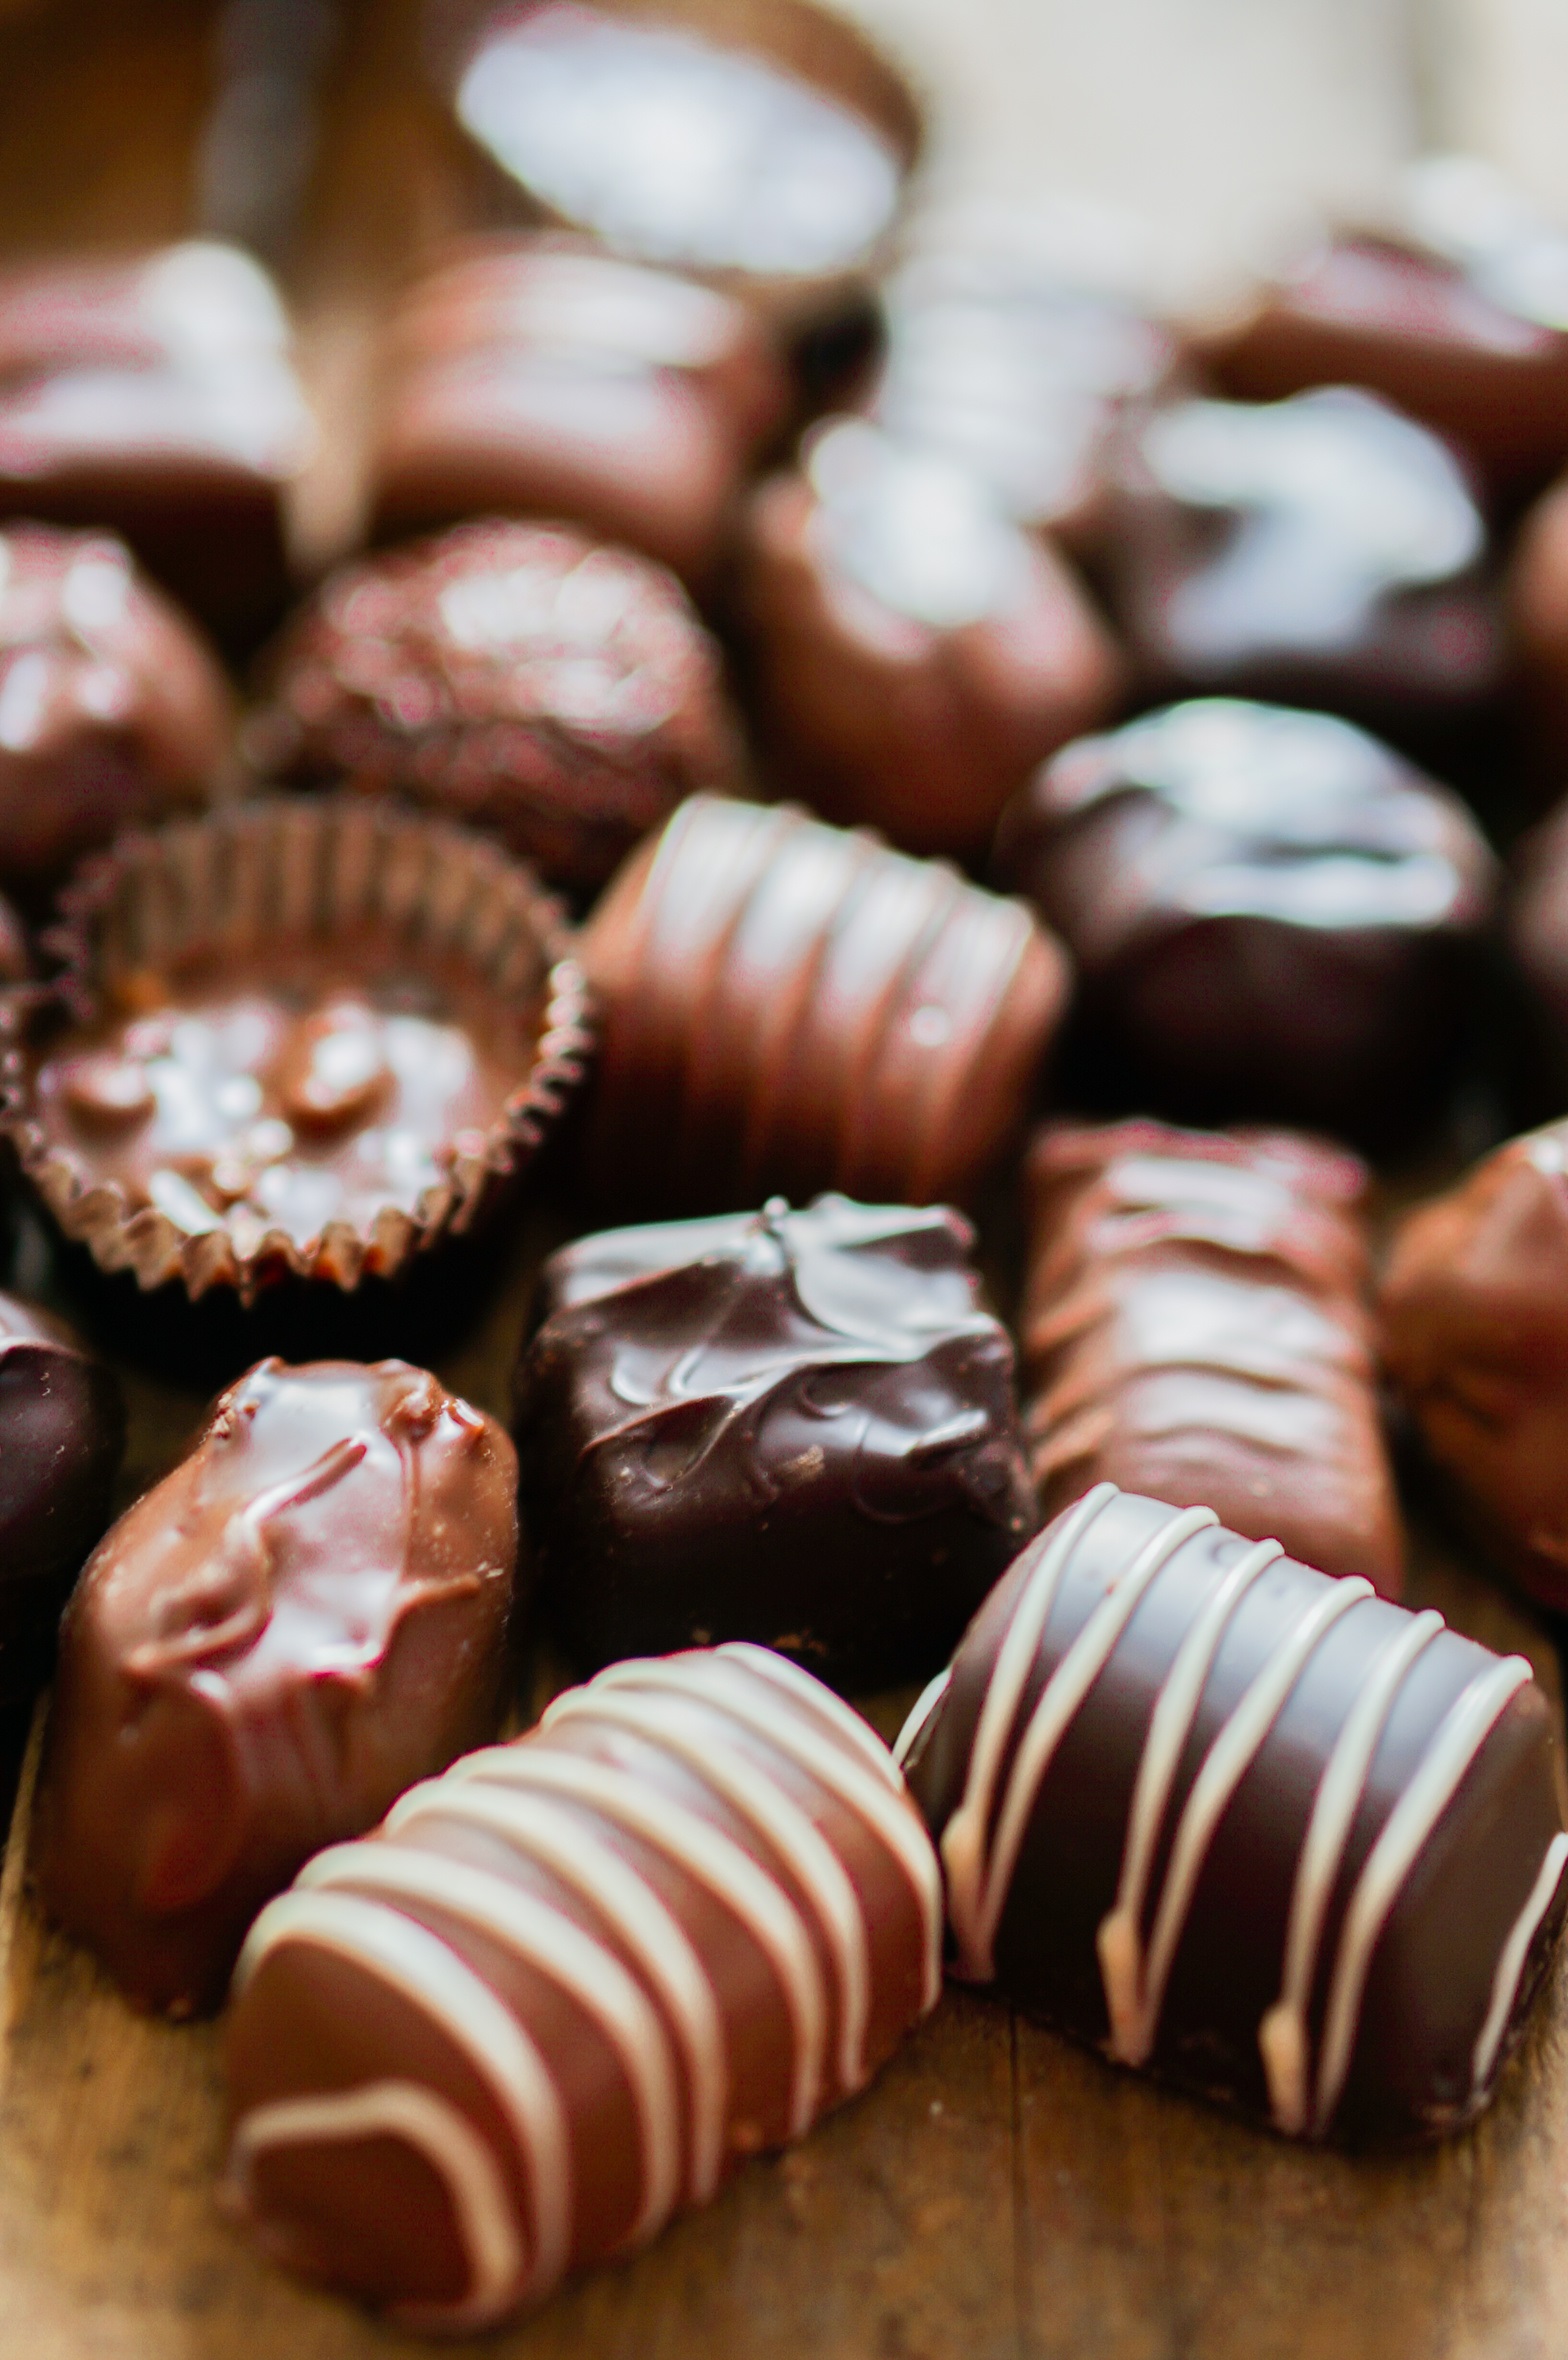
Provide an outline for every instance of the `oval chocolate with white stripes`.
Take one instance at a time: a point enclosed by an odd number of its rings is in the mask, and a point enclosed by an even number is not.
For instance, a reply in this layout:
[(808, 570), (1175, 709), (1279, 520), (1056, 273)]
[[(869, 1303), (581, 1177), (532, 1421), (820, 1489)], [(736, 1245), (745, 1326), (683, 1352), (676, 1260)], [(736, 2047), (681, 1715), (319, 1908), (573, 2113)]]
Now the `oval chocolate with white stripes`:
[(706, 2201), (744, 2155), (801, 2135), (827, 2108), (861, 2088), (938, 1993), (941, 1896), (937, 1859), (884, 1745), (832, 1692), (770, 1650), (737, 1644), (616, 1666), (558, 1698), (528, 1737), (474, 1754), (403, 1798), (374, 1837), (320, 1854), (256, 1923), (240, 1959), (228, 2046), (233, 2112), (226, 2195), (276, 2258), (385, 2306), (406, 2325), (471, 2330), (546, 2296), (567, 2270), (641, 2246), (682, 2206)]
[(1111, 2055), (1304, 2136), (1356, 2143), (1442, 2135), (1481, 2109), (1521, 2025), (1564, 1914), (1568, 1846), (1554, 1784), (1550, 1717), (1528, 1667), (1377, 1597), (1364, 1579), (1334, 1580), (1219, 1527), (1211, 1509), (1176, 1510), (1102, 1483), (1057, 1518), (986, 1601), (950, 1668), (918, 1704), (897, 1749), (943, 1854), (957, 1972), (998, 1989)]

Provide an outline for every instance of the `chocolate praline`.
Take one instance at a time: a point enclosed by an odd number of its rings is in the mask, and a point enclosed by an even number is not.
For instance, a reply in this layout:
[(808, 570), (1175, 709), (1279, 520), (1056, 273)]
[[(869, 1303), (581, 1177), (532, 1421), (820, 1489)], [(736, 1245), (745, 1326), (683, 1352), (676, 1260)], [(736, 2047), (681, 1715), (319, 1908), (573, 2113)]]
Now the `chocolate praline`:
[(137, 2004), (179, 2014), (216, 2004), (250, 1918), (314, 1850), (372, 1826), (398, 1794), (495, 1729), (516, 1560), (515, 1457), (501, 1428), (407, 1363), (321, 1363), (294, 1369), (266, 1360), (221, 1396), (190, 1455), (122, 1517), (92, 1557), (67, 1610), (36, 1816), (32, 1865), (46, 1909), (95, 1950)]
[(1236, 694), (1329, 709), (1449, 762), (1457, 722), (1476, 735), (1502, 683), (1504, 654), (1498, 615), (1486, 571), (1487, 533), (1466, 469), (1447, 444), (1372, 395), (1335, 386), (1256, 407), (1196, 398), (1156, 409), (1127, 426), (1118, 449), (1107, 586), (1113, 615), (1148, 694)]
[(881, 1685), (931, 1669), (1035, 1522), (1013, 1390), (1013, 1351), (1003, 1328), (981, 1308), (969, 1225), (949, 1210), (867, 1207), (829, 1195), (796, 1212), (775, 1200), (760, 1214), (608, 1232), (563, 1249), (543, 1269), (540, 1326), (517, 1369), (515, 1419), (526, 1518), (546, 1613), (575, 1661), (585, 1666), (722, 1638), (763, 1641), (841, 1687)]
[(208, 802), (226, 780), (232, 756), (233, 700), (215, 657), (196, 631), (141, 575), (123, 542), (108, 534), (18, 524), (0, 530), (0, 882), (36, 899), (83, 855), (127, 827)]
[(489, 519), (340, 568), (299, 614), (270, 658), (268, 700), (247, 733), (260, 766), (302, 784), (338, 780), (360, 793), (405, 796), (494, 834), (556, 882), (591, 889), (688, 792), (733, 784), (737, 752), (716, 650), (671, 575), (644, 558), (562, 526)]
[(255, 260), (234, 247), (200, 240), (120, 258), (73, 257), (0, 272), (0, 515), (108, 528), (123, 534), (147, 569), (225, 638), (245, 641), (276, 619), (287, 591), (286, 510), (289, 486), (308, 458), (312, 429), (288, 353), (288, 327), (275, 290)]
[(1010, 518), (983, 480), (952, 460), (845, 418), (817, 431), (801, 471), (767, 482), (750, 506), (741, 561), (741, 589), (759, 701), (764, 758), (790, 792), (805, 794), (828, 818), (876, 825), (909, 851), (971, 856), (983, 853), (1003, 804), (1042, 758), (1115, 711), (1122, 672), (1117, 652), (1081, 589), (1059, 557)]
[(1103, 1485), (1062, 1513), (988, 1597), (945, 1676), (916, 1707), (897, 1750), (943, 1856), (956, 1970), (1112, 2056), (1292, 2135), (1356, 2146), (1430, 2139), (1461, 2129), (1486, 2106), (1551, 1963), (1568, 1895), (1551, 1710), (1529, 1667), (1373, 1595), (1364, 1580), (1334, 1580), (1219, 1527), (1210, 1510), (1180, 1510)]
[(1080, 972), (1076, 1052), (1092, 1104), (1147, 1106), (1186, 1121), (1283, 1120), (1382, 1146), (1436, 1119), (1463, 1049), (1494, 892), (1495, 861), (1460, 801), (1363, 732), (1335, 718), (1223, 698), (1176, 705), (1064, 750), (1003, 815), (993, 861), (998, 880), (1029, 895), (1069, 947)]

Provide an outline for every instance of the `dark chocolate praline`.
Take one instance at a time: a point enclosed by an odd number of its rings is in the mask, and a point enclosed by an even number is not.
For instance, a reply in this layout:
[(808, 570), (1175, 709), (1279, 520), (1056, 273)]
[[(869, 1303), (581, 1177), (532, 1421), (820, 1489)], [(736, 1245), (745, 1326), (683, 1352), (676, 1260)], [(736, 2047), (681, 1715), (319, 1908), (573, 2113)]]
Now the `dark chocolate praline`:
[(931, 1668), (1036, 1520), (1016, 1416), (1012, 1348), (1001, 1325), (980, 1308), (969, 1224), (947, 1209), (874, 1208), (829, 1195), (796, 1212), (777, 1199), (760, 1214), (607, 1232), (561, 1250), (542, 1274), (542, 1323), (518, 1366), (515, 1419), (524, 1506), (545, 1612), (575, 1661), (586, 1665), (718, 1639), (761, 1640), (843, 1688), (890, 1682)]
[(1460, 800), (1351, 724), (1327, 715), (1214, 697), (1174, 706), (1063, 750), (1003, 815), (993, 858), (998, 882), (1028, 895), (1069, 948), (1080, 972), (1076, 1051), (1091, 1104), (1146, 1108), (1186, 1121), (1268, 1120), (1319, 1127), (1376, 1147), (1435, 1120), (1463, 1049), (1495, 887), (1496, 863)]
[(956, 1970), (1130, 2064), (1293, 2135), (1357, 2146), (1426, 2140), (1463, 2128), (1486, 2104), (1547, 1971), (1568, 1900), (1552, 1714), (1530, 1668), (1376, 1596), (1360, 1578), (1334, 1580), (1220, 1527), (1210, 1509), (1179, 1510), (1102, 1484), (1062, 1513), (989, 1596), (944, 1676), (916, 1706), (897, 1749), (944, 1858)]
[(314, 1850), (370, 1827), (406, 1788), (495, 1730), (517, 1550), (514, 1451), (501, 1428), (406, 1362), (326, 1362), (295, 1369), (265, 1360), (221, 1396), (192, 1452), (119, 1520), (92, 1557), (66, 1613), (31, 1856), (45, 1908), (94, 1949), (138, 2005), (180, 2014), (217, 2004), (249, 1919)]

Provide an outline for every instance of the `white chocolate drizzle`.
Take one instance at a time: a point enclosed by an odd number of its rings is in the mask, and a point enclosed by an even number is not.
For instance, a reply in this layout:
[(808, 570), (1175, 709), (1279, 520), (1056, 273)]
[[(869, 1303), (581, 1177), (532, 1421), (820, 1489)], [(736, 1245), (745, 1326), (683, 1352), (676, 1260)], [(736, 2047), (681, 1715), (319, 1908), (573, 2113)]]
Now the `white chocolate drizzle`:
[[(1316, 2072), (1307, 2023), (1330, 1909), (1379, 1745), (1410, 1670), (1445, 1625), (1428, 1609), (1373, 1651), (1319, 1776), (1294, 1873), (1278, 1997), (1259, 2025), (1259, 2045), (1276, 2126), (1293, 2135), (1325, 2136), (1345, 2092), (1373, 1957), (1391, 1912), (1444, 1812), (1531, 1668), (1519, 1657), (1496, 1660), (1475, 1677), (1440, 1721), (1356, 1877), (1334, 1948)], [(1215, 1576), (1158, 1689), (1140, 1750), (1114, 1903), (1096, 1934), (1114, 2057), (1145, 2064), (1156, 2048), (1166, 1992), (1216, 1830), (1329, 1629), (1374, 1595), (1360, 1577), (1323, 1583), (1286, 1625), (1209, 1744), (1179, 1812), (1157, 1893), (1150, 1895), (1160, 1838), (1209, 1679), (1242, 1599), (1283, 1549), (1271, 1540), (1250, 1547)], [(1054, 1755), (1146, 1594), (1192, 1536), (1218, 1522), (1209, 1510), (1173, 1511), (1118, 1571), (1045, 1681), (1020, 1731), (1018, 1724), (1057, 1598), (1080, 1541), (1118, 1492), (1106, 1483), (1088, 1494), (1039, 1542), (999, 1643), (978, 1714), (962, 1795), (941, 1839), (960, 1972), (978, 1981), (993, 1980), (995, 1939), (1025, 1838)], [(1488, 2087), (1535, 1938), (1568, 1867), (1568, 1834), (1558, 1834), (1498, 1955), (1488, 2011), (1472, 2050), (1472, 2099)], [(901, 1761), (947, 1700), (952, 1670), (930, 1683), (906, 1721), (893, 1757)]]
[(950, 1664), (934, 1677), (921, 1691), (893, 1743), (891, 1759), (901, 1771), (923, 1730), (932, 1719), (951, 1686), (953, 1672)]
[[(740, 1646), (706, 1655), (624, 1667), (557, 1701), (533, 1738), (483, 1750), (404, 1796), (376, 1837), (323, 1852), (255, 1923), (235, 1974), (239, 2004), (265, 1961), (294, 1943), (334, 1953), (417, 2008), (476, 2076), (506, 2127), (516, 2162), (450, 2094), (394, 2075), (345, 2090), (288, 2094), (250, 2107), (234, 2127), (229, 2178), (242, 2206), (265, 2212), (270, 2195), (256, 2181), (257, 2157), (310, 2145), (401, 2138), (442, 2181), (470, 2279), (456, 2302), (402, 2302), (394, 2314), (410, 2327), (481, 2328), (556, 2285), (575, 2249), (574, 2123), (548, 2051), (464, 1952), (509, 1958), (558, 1989), (602, 2039), (633, 2112), (637, 2176), (622, 2250), (653, 2236), (682, 2199), (711, 2196), (731, 2148), (729, 2036), (721, 1987), (703, 1949), (644, 1865), (649, 1853), (732, 1918), (776, 1977), (789, 2030), (787, 2130), (798, 2136), (826, 2101), (867, 2078), (873, 1990), (872, 1918), (827, 1831), (847, 1819), (910, 1890), (917, 1909), (892, 1952), (913, 1967), (916, 1924), (932, 1999), (942, 1912), (936, 1858), (874, 1733), (795, 1667)], [(629, 1735), (675, 1766), (747, 1830), (745, 1841), (643, 1770), (548, 1738), (561, 1724)], [(440, 1822), (493, 1839), (484, 1861), (439, 1846)], [(546, 1892), (507, 1873), (507, 1860), (537, 1864), (552, 1882)], [(796, 1798), (795, 1775), (811, 1784), (810, 1806)], [(836, 2025), (836, 2071), (826, 2070)]]

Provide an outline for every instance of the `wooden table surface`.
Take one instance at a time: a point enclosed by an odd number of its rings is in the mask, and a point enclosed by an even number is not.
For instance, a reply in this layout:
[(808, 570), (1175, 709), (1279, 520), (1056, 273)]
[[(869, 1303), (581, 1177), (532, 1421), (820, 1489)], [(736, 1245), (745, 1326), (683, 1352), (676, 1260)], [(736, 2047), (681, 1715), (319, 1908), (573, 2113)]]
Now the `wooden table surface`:
[[(480, 2348), (532, 2360), (1268, 2360), (1559, 2360), (1568, 2337), (1568, 1959), (1563, 1961), (1494, 2108), (1471, 2135), (1418, 2157), (1353, 2161), (1289, 2146), (1124, 2076), (984, 1999), (954, 1992), (867, 2094), (789, 2155), (749, 2164), (726, 2195), (629, 2266), (600, 2273)], [(857, 0), (931, 96), (937, 127), (930, 190), (1084, 194), (1139, 218), (1158, 283), (1178, 294), (1220, 285), (1315, 202), (1375, 193), (1419, 142), (1463, 137), (1513, 163), (1568, 214), (1568, 10), (1557, 0)], [(220, 2099), (216, 2033), (137, 2020), (83, 1954), (39, 1925), (24, 1887), (26, 1780), (0, 1884), (0, 2360), (347, 2360), (410, 2349), (354, 2311), (263, 2268), (213, 2210)], [(213, 91), (209, 0), (0, 0), (0, 251), (180, 234), (194, 221), (195, 154)], [(368, 331), (381, 292), (418, 249), (463, 217), (445, 134), (407, 66), (412, 0), (357, 0), (322, 88), (318, 162), (299, 232), (282, 257), (326, 434), (297, 518), (300, 549), (324, 557), (353, 532)], [(1496, 1646), (1525, 1648), (1557, 1695), (1557, 1658), (1538, 1629), (1431, 1534), (1419, 1547), (1415, 1597)], [(533, 1261), (565, 1216), (541, 1211), (482, 1332), (440, 1372), (486, 1406), (500, 1409)], [(128, 1498), (172, 1463), (201, 1403), (133, 1375)], [(25, 1245), (23, 1279), (48, 1276)]]

